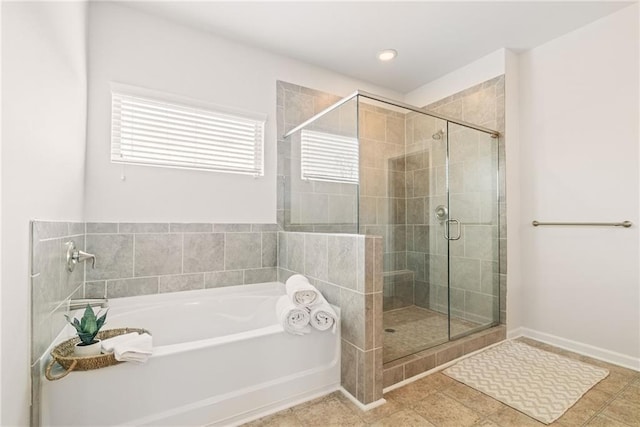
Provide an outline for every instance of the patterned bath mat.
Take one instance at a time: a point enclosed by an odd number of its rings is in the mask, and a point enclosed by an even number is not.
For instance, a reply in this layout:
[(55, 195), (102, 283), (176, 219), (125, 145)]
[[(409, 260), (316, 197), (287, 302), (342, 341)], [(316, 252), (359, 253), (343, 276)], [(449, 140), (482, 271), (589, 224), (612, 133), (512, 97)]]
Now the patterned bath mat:
[(500, 345), (463, 360), (444, 370), (444, 374), (502, 402), (546, 424), (550, 423), (562, 416), (581, 397), (593, 386), (608, 376), (609, 372), (604, 369), (573, 360), (514, 341), (508, 341)]

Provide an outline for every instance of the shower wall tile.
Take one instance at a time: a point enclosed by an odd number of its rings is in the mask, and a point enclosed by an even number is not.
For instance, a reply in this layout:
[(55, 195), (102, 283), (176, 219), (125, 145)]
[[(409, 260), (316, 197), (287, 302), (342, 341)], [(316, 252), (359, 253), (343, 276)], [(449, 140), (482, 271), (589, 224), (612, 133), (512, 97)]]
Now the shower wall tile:
[[(499, 242), (506, 238), (506, 204), (504, 198), (504, 136), (497, 141), (477, 132), (457, 125), (449, 126), (448, 133), (450, 165), (448, 178), (445, 167), (447, 151), (446, 140), (433, 140), (432, 135), (443, 127), (444, 121), (426, 119), (413, 113), (406, 115), (406, 168), (407, 224), (409, 224), (407, 238), (407, 269), (418, 268), (414, 290), (415, 304), (438, 311), (446, 307), (446, 287), (447, 283), (446, 256), (452, 255), (451, 282), (455, 313), (465, 319), (475, 321), (485, 318), (492, 295), (497, 295), (498, 271)], [(429, 105), (425, 109), (473, 123), (504, 130), (504, 76), (500, 76)], [(462, 222), (462, 236), (460, 240), (448, 242), (437, 237), (444, 234), (444, 228), (433, 214), (437, 205), (446, 205), (447, 178), (450, 192), (449, 199), (450, 216)], [(417, 253), (425, 253), (425, 286), (420, 285), (421, 263)], [(494, 167), (497, 151), (500, 170), (498, 188), (494, 184), (494, 174), (489, 173)], [(506, 258), (504, 250), (499, 268), (503, 271)], [(420, 216), (420, 199), (424, 200), (423, 217)], [(500, 194), (498, 206), (495, 202), (496, 190)]]

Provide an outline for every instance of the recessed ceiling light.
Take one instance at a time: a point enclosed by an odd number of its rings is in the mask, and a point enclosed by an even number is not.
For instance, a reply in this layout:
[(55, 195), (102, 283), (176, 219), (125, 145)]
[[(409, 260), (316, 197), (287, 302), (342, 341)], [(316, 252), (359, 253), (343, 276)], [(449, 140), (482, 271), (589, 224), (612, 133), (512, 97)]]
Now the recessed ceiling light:
[(377, 55), (379, 60), (382, 61), (389, 61), (394, 59), (397, 55), (398, 54), (396, 50), (392, 49), (387, 49), (380, 51)]

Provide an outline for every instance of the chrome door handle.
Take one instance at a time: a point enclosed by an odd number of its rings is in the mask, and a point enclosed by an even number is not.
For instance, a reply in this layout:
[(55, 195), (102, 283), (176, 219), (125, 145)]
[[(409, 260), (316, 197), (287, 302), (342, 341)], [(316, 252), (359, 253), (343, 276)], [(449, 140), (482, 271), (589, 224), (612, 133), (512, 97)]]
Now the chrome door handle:
[[(445, 239), (450, 240), (459, 240), (461, 237), (461, 228), (460, 221), (456, 219), (448, 219), (445, 224), (445, 234), (444, 232)], [(457, 225), (457, 234), (455, 237), (449, 236), (448, 232), (450, 224), (451, 223), (456, 223)]]

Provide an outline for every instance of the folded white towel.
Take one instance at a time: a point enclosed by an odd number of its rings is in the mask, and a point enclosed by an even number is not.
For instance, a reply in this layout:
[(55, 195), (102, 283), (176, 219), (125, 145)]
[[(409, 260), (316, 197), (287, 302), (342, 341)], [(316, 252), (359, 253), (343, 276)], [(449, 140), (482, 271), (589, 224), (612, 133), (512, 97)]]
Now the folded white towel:
[(337, 324), (338, 317), (335, 311), (322, 295), (320, 297), (321, 301), (317, 304), (310, 308), (310, 324), (318, 330), (325, 331), (331, 328), (333, 333), (335, 333)]
[(151, 335), (145, 333), (116, 344), (114, 348), (114, 355), (117, 361), (125, 361), (137, 363), (145, 363), (152, 354), (152, 339)]
[(310, 315), (308, 309), (304, 307), (299, 307), (293, 304), (288, 295), (283, 295), (278, 300), (276, 304), (276, 316), (286, 332), (297, 335), (303, 335), (311, 332), (311, 328), (309, 327)]
[(116, 345), (135, 338), (140, 335), (136, 332), (125, 334), (106, 339), (101, 341), (101, 344), (103, 352), (113, 352)]
[(287, 294), (293, 303), (298, 306), (310, 307), (319, 302), (321, 295), (319, 291), (314, 286), (309, 283), (308, 279), (304, 276), (299, 274), (295, 274), (288, 279), (285, 284)]

